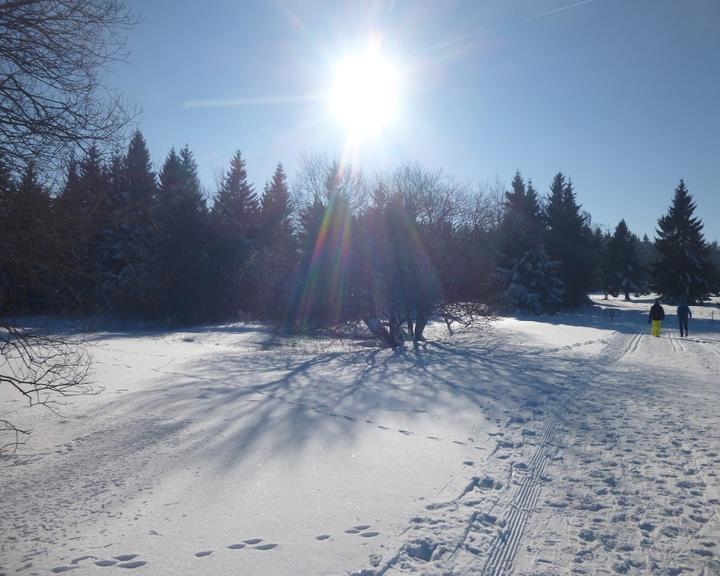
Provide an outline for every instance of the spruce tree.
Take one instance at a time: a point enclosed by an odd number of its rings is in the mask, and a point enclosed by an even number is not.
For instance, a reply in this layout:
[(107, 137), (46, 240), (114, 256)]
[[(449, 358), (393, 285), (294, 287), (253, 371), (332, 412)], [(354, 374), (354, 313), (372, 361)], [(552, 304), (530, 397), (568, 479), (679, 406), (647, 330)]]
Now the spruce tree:
[(714, 272), (710, 259), (710, 249), (702, 234), (703, 222), (694, 216), (696, 205), (683, 180), (680, 180), (668, 212), (658, 220), (655, 242), (658, 258), (652, 267), (652, 285), (654, 290), (671, 302), (701, 303), (706, 299), (711, 291), (711, 284)]
[(559, 263), (559, 275), (564, 287), (564, 303), (568, 306), (574, 306), (587, 302), (587, 294), (592, 287), (593, 275), (592, 232), (589, 228), (577, 202), (572, 183), (561, 173), (557, 173), (550, 187), (550, 194), (547, 201), (544, 214), (546, 226), (546, 246), (550, 259)]
[(185, 146), (178, 155), (173, 148), (165, 161), (160, 173), (154, 221), (158, 231), (155, 249), (154, 286), (159, 290), (157, 311), (162, 319), (183, 322), (201, 319), (208, 313), (203, 303), (207, 301), (207, 284), (208, 262), (207, 254), (208, 234), (207, 210), (200, 186), (195, 160), (189, 147)]
[(212, 209), (213, 220), (215, 224), (230, 241), (247, 241), (255, 237), (259, 207), (258, 199), (252, 185), (248, 183), (246, 165), (239, 150), (231, 159), (229, 171), (224, 175)]
[(56, 203), (57, 223), (61, 242), (67, 263), (63, 286), (67, 293), (67, 306), (85, 309), (94, 309), (99, 301), (101, 280), (102, 245), (111, 220), (109, 201), (110, 183), (108, 173), (98, 150), (93, 147), (82, 160), (69, 166), (65, 185)]
[(529, 250), (518, 260), (510, 271), (508, 287), (503, 294), (503, 304), (508, 309), (530, 312), (536, 315), (553, 312), (560, 308), (564, 299), (564, 291), (562, 282), (558, 275), (559, 264), (550, 260), (542, 243)]
[(33, 163), (29, 163), (22, 174), (19, 182), (15, 183), (8, 172), (0, 168), (0, 312), (45, 311), (55, 303), (54, 292), (58, 278), (58, 268), (62, 262), (58, 255), (50, 193), (39, 181), (38, 174)]
[(624, 219), (618, 223), (613, 234), (608, 240), (605, 247), (603, 273), (604, 287), (606, 291), (614, 296), (623, 293), (625, 300), (630, 301), (630, 292), (639, 292), (641, 288), (642, 272), (637, 250), (638, 239), (629, 229)]
[(157, 230), (154, 221), (154, 212), (157, 195), (157, 184), (146, 142), (140, 131), (135, 131), (128, 145), (127, 153), (123, 156), (114, 158), (109, 170), (109, 204), (112, 216), (109, 225), (103, 233), (101, 253), (102, 293), (105, 305), (112, 311), (133, 314), (145, 314), (155, 309), (157, 305), (155, 298), (159, 291), (152, 285), (154, 253)]
[(231, 160), (229, 169), (222, 178), (211, 212), (211, 219), (213, 226), (213, 265), (215, 269), (213, 291), (215, 295), (215, 316), (236, 316), (242, 308), (247, 309), (251, 304), (251, 294), (257, 290), (256, 278), (260, 272), (250, 266), (252, 257), (256, 249), (256, 238), (258, 231), (259, 205), (257, 197), (252, 185), (248, 181), (245, 161), (238, 150)]
[(286, 176), (282, 165), (278, 164), (270, 182), (266, 184), (262, 198), (261, 207), (261, 233), (266, 244), (274, 244), (278, 242), (287, 242), (292, 236), (290, 195)]
[(297, 262), (297, 249), (291, 223), (291, 204), (286, 175), (281, 164), (278, 164), (271, 180), (265, 186), (260, 209), (257, 246), (248, 262), (248, 269), (252, 271), (256, 281), (253, 284), (253, 301), (250, 307), (266, 316), (275, 317), (283, 317), (287, 315), (291, 297), (291, 278)]
[(505, 193), (505, 200), (503, 204), (503, 216), (500, 228), (500, 254), (498, 260), (498, 266), (503, 269), (511, 269), (528, 251), (537, 246), (541, 238), (543, 229), (539, 201), (531, 182), (527, 186), (518, 170), (512, 179), (511, 190)]

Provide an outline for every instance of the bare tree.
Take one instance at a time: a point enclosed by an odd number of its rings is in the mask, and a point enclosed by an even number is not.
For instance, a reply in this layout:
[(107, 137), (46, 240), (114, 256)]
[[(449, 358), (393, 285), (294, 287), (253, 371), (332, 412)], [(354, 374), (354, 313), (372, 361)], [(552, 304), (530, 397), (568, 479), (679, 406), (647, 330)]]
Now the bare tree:
[[(27, 166), (33, 165), (47, 174), (55, 174), (77, 150), (88, 152), (93, 146), (106, 148), (121, 142), (130, 118), (121, 96), (106, 87), (101, 79), (111, 66), (126, 57), (124, 31), (137, 21), (123, 0), (0, 0), (0, 162), (15, 176), (21, 175)], [(70, 338), (19, 329), (0, 318), (0, 386), (11, 386), (31, 403), (51, 406), (59, 397), (88, 391), (90, 365), (88, 356), (81, 345)], [(10, 433), (10, 446), (17, 446), (25, 431), (0, 418), (0, 432)], [(53, 272), (49, 270), (31, 270), (31, 277), (47, 282)], [(3, 221), (4, 217), (12, 218), (12, 210), (0, 210), (0, 229), (9, 230), (12, 222)], [(2, 251), (0, 255), (0, 277), (4, 267), (13, 257)], [(57, 258), (41, 260), (71, 263), (75, 260), (60, 253)], [(16, 265), (31, 266), (21, 258), (26, 251), (15, 253)]]
[[(46, 334), (16, 327), (0, 320), (0, 386), (9, 385), (26, 399), (29, 406), (42, 405), (52, 409), (61, 403), (61, 397), (92, 392), (90, 358), (81, 341), (66, 337), (51, 337)], [(6, 419), (0, 419), (0, 433), (4, 433), (0, 438), (0, 453), (10, 448), (15, 448), (30, 431), (18, 428)]]
[(121, 96), (106, 87), (100, 79), (113, 63), (123, 60), (126, 55), (124, 30), (136, 21), (122, 0), (0, 0), (0, 157), (17, 174), (31, 161), (48, 171), (58, 167), (78, 148), (87, 151), (90, 147), (120, 142), (130, 118)]

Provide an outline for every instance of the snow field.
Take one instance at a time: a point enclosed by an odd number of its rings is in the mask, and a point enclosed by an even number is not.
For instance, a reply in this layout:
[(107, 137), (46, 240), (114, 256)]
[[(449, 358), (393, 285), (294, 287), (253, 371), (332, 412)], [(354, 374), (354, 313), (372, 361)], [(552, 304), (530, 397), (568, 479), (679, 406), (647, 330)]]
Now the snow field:
[(650, 338), (645, 317), (649, 302), (598, 301), (594, 310), (545, 318), (502, 320), (486, 331), (465, 330), (450, 338), (442, 326), (431, 326), (431, 342), (415, 350), (381, 350), (358, 343), (274, 337), (264, 326), (236, 325), (173, 333), (97, 333), (92, 339), (96, 382), (104, 389), (98, 395), (72, 397), (56, 416), (40, 408), (28, 410), (12, 396), (0, 397), (10, 419), (34, 432), (16, 455), (0, 462), (0, 574), (106, 573), (120, 567), (148, 574), (388, 574), (524, 574), (711, 573), (718, 568), (720, 441), (717, 416), (720, 331), (710, 308), (693, 309), (689, 339), (679, 338), (672, 318), (667, 318), (661, 339)]

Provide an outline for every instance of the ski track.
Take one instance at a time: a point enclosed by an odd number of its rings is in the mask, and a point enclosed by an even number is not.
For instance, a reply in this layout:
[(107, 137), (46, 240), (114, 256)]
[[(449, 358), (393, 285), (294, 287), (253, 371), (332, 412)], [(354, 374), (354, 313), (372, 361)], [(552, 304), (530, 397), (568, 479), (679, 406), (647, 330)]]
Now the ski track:
[[(400, 534), (408, 535), (395, 552), (369, 555), (372, 567), (352, 573), (358, 576), (391, 576), (414, 573), (446, 576), (472, 574), (490, 576), (571, 573), (597, 573), (595, 565), (607, 568), (600, 573), (647, 573), (672, 576), (699, 570), (705, 574), (720, 574), (719, 483), (720, 435), (712, 426), (712, 402), (686, 386), (684, 380), (663, 382), (661, 389), (652, 372), (642, 365), (655, 350), (667, 346), (668, 369), (691, 360), (676, 358), (679, 353), (704, 362), (704, 369), (716, 372), (720, 349), (698, 338), (683, 339), (668, 329), (666, 338), (644, 340), (645, 333), (625, 334), (614, 332), (611, 336), (544, 350), (545, 354), (567, 363), (566, 377), (537, 384), (548, 395), (545, 404), (527, 403), (508, 418), (484, 464), (490, 473), (477, 475), (452, 499), (428, 504), (412, 518)], [(388, 427), (371, 419), (345, 414), (321, 403), (305, 403), (257, 389), (257, 394), (319, 415), (339, 419), (351, 426), (370, 426), (406, 437), (408, 442), (445, 442), (450, 446), (488, 450), (471, 438), (441, 438), (410, 429)], [(111, 426), (53, 448), (70, 451), (100, 439), (112, 454), (113, 446), (135, 446), (147, 466), (151, 460), (144, 453), (150, 436)], [(49, 571), (58, 574), (89, 566), (133, 569), (153, 566), (151, 561), (131, 552), (99, 557), (77, 552)], [(42, 527), (46, 544), (71, 539), (72, 530), (56, 527), (52, 519), (71, 500), (64, 500), (31, 521), (15, 515), (14, 524), (22, 536), (33, 532), (32, 523)], [(186, 551), (189, 561), (202, 563), (209, 556), (253, 549), (270, 555), (282, 544), (254, 537), (218, 545), (215, 550)], [(93, 482), (88, 476), (82, 489), (90, 487), (94, 504), (75, 503), (87, 518), (97, 513), (111, 516), (107, 480)], [(109, 482), (124, 489), (121, 504), (137, 489), (153, 491), (138, 474), (125, 478), (119, 466), (108, 475)], [(369, 523), (351, 525), (339, 536), (371, 541), (381, 533)], [(557, 355), (600, 342), (607, 346), (595, 357), (582, 360)], [(173, 360), (151, 370), (159, 374), (218, 384), (223, 380), (163, 369)], [(49, 480), (46, 489), (67, 481), (73, 473), (69, 469)], [(307, 538), (330, 545), (337, 536), (324, 532)], [(176, 430), (168, 424), (167, 439), (176, 445), (180, 439)], [(22, 558), (29, 567), (38, 550)], [(482, 467), (483, 463), (466, 460), (462, 464)], [(541, 356), (541, 352), (530, 351), (528, 356)], [(0, 576), (6, 576), (5, 567), (0, 566)]]
[[(607, 574), (644, 573), (673, 576), (708, 568), (706, 574), (720, 574), (718, 517), (720, 487), (715, 470), (720, 463), (717, 447), (720, 436), (704, 427), (713, 414), (687, 414), (686, 403), (705, 406), (704, 398), (686, 391), (684, 380), (665, 382), (660, 390), (653, 374), (643, 363), (656, 348), (667, 346), (669, 367), (692, 361), (674, 359), (675, 355), (699, 353), (672, 333), (666, 338), (648, 340), (647, 352), (643, 347), (644, 333), (616, 334), (599, 356), (559, 385), (563, 390), (546, 409), (533, 454), (523, 461), (523, 451), (504, 438), (488, 458), (508, 463), (505, 474), (476, 477), (454, 500), (427, 505), (428, 514), (413, 518), (402, 533), (413, 535), (379, 568), (369, 568), (353, 573), (360, 576), (392, 576), (404, 574), (452, 575), (477, 574), (485, 576), (552, 574), (595, 574), (597, 565)], [(701, 347), (717, 357), (720, 352), (700, 341)], [(515, 448), (510, 461), (504, 448)], [(497, 470), (496, 464), (487, 461), (488, 468)]]

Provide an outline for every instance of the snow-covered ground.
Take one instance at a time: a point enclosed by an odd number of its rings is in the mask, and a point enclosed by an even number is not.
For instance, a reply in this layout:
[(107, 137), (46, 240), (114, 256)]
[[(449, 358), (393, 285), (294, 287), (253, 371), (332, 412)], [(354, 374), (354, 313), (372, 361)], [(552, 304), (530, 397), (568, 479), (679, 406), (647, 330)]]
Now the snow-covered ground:
[(645, 316), (651, 301), (598, 300), (592, 311), (542, 318), (501, 320), (485, 330), (472, 329), (449, 336), (441, 325), (430, 328), (431, 343), (399, 352), (351, 342), (280, 338), (261, 326), (235, 325), (169, 333), (101, 332), (90, 338), (99, 395), (71, 397), (57, 416), (40, 407), (28, 409), (8, 391), (0, 391), (1, 415), (34, 432), (13, 457), (0, 460), (0, 574), (117, 573), (120, 566), (140, 574), (175, 575), (512, 574), (720, 574), (720, 308), (694, 306), (689, 338), (679, 338), (673, 315), (668, 315), (661, 338), (651, 338)]

